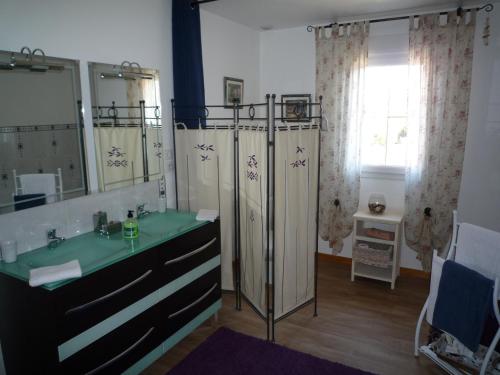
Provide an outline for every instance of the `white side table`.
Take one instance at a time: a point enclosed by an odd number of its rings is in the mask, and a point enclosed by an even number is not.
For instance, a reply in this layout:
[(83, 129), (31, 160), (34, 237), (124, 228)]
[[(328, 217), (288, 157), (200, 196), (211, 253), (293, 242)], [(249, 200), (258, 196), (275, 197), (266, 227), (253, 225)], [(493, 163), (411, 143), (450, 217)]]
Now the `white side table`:
[[(387, 212), (381, 215), (372, 215), (367, 208), (366, 210), (360, 210), (353, 215), (354, 219), (353, 242), (353, 255), (351, 273), (351, 281), (354, 281), (356, 276), (374, 279), (391, 283), (391, 289), (394, 289), (396, 279), (400, 273), (400, 253), (401, 233), (403, 218), (403, 214), (395, 212)], [(385, 266), (375, 265), (369, 261), (365, 262), (359, 259), (355, 260), (355, 248), (361, 243), (370, 246), (375, 243), (374, 247), (378, 247), (389, 252), (390, 247), (392, 247), (392, 259)], [(380, 239), (369, 236), (366, 231), (371, 228), (380, 229), (392, 233), (391, 238), (387, 239)]]

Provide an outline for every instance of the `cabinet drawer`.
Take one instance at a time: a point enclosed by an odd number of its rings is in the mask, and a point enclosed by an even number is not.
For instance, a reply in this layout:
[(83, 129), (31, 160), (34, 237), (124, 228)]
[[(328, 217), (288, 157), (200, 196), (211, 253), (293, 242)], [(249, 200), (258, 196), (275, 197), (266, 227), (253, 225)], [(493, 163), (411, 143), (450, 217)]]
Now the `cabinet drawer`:
[(198, 315), (209, 307), (215, 302), (221, 298), (221, 276), (220, 267), (209, 272), (178, 291), (159, 304), (158, 309), (161, 322), (160, 324), (161, 334), (166, 337), (171, 335), (177, 331), (192, 320)]
[(61, 363), (61, 373), (66, 374), (117, 374), (121, 373), (139, 360), (152, 350), (161, 344), (162, 339), (159, 333), (158, 321), (155, 308), (151, 308), (78, 352)]
[(159, 278), (162, 284), (167, 283), (179, 277), (214, 257), (220, 253), (220, 242), (218, 232), (219, 220), (214, 223), (208, 224), (166, 243), (158, 248), (159, 264)]
[(156, 251), (152, 249), (136, 255), (74, 282), (56, 290), (58, 335), (58, 343), (64, 342), (144, 297), (156, 289), (155, 275)]

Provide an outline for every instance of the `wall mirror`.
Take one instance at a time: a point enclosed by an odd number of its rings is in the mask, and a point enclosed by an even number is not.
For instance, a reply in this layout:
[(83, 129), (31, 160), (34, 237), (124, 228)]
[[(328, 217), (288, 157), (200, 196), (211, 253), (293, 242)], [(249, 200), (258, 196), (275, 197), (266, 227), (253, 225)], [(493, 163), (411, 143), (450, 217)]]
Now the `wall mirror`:
[(83, 123), (81, 115), (81, 99), (79, 61), (46, 56), (43, 50), (24, 47), (20, 52), (0, 51), (0, 214), (11, 212), (85, 195), (88, 191), (83, 132)]
[(99, 190), (105, 191), (159, 179), (163, 170), (163, 140), (160, 107), (159, 82), (159, 70), (144, 68), (135, 63), (125, 61), (121, 64), (117, 65), (98, 63), (89, 63), (89, 74), (91, 78), (93, 127), (95, 144)]

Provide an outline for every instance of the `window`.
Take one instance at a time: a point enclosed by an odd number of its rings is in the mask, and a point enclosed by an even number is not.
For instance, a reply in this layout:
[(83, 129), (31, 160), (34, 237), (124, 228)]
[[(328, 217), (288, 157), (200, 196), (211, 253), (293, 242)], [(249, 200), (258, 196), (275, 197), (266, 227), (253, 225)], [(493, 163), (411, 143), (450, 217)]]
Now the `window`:
[(382, 167), (380, 172), (388, 172), (390, 168), (395, 172), (401, 172), (406, 163), (408, 138), (408, 90), (410, 86), (408, 80), (408, 40), (409, 36), (407, 19), (378, 23), (370, 25), (369, 47), (364, 96), (363, 121), (361, 135), (361, 158), (364, 171), (380, 171), (378, 167)]
[(367, 166), (381, 166), (404, 167), (406, 162), (406, 149), (408, 129), (408, 65), (377, 65), (368, 67), (366, 72), (365, 105), (363, 116), (362, 135), (362, 165)]

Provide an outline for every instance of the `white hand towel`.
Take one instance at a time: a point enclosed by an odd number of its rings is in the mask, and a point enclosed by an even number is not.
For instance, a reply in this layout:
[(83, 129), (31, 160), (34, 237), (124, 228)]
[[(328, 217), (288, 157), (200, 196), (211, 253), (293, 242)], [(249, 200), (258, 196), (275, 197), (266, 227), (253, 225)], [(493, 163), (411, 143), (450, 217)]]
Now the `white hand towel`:
[(462, 223), (459, 228), (458, 235), (455, 261), (484, 275), (484, 276), (493, 280), (500, 275), (500, 232), (498, 232), (467, 223)]
[(29, 285), (33, 287), (49, 283), (68, 279), (73, 278), (77, 278), (82, 276), (81, 268), (78, 260), (75, 260), (59, 265), (36, 268), (30, 270), (30, 274)]
[(23, 193), (24, 194), (45, 194), (47, 203), (51, 203), (56, 201), (56, 180), (54, 174), (22, 174), (24, 175), (19, 175), (20, 183)]
[(218, 211), (216, 210), (200, 209), (196, 217), (196, 220), (201, 221), (208, 221), (213, 222), (217, 219), (218, 215)]

